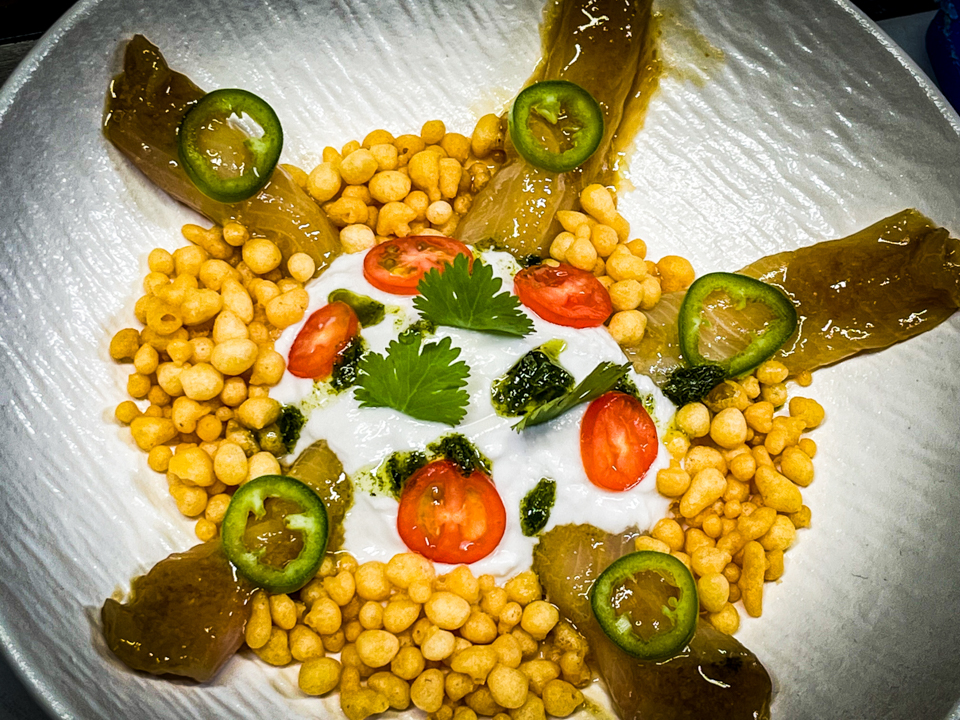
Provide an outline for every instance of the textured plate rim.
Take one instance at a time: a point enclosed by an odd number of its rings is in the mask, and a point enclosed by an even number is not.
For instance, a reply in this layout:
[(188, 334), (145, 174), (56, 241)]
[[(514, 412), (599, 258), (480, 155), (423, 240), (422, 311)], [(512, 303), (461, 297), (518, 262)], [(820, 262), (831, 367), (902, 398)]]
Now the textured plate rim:
[[(0, 133), (4, 128), (9, 109), (23, 89), (28, 86), (34, 73), (54, 47), (63, 41), (76, 24), (111, 0), (81, 0), (73, 6), (40, 38), (14, 70), (0, 89)], [(67, 719), (76, 717), (62, 697), (47, 682), (42, 673), (23, 659), (16, 633), (10, 631), (10, 625), (3, 605), (0, 601), (0, 651), (7, 660), (9, 666), (44, 711), (52, 717)], [(888, 52), (892, 54), (921, 87), (927, 97), (960, 138), (960, 115), (917, 63), (874, 22), (849, 0), (826, 0), (831, 4), (843, 9)], [(960, 699), (957, 704), (944, 720), (960, 719)]]

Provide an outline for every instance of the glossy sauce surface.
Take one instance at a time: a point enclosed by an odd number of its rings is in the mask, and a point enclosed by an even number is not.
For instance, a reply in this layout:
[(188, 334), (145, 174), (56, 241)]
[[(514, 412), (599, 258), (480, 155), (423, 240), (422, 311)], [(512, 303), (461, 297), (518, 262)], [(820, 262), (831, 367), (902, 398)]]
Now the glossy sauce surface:
[(169, 674), (185, 676), (201, 682), (208, 681), (239, 648), (243, 641), (243, 630), (250, 613), (248, 603), (252, 588), (239, 579), (217, 540), (196, 546), (185, 552), (173, 554), (156, 565), (146, 574), (132, 580), (130, 601), (122, 604), (113, 599), (106, 599), (101, 612), (104, 637), (110, 650), (131, 668), (154, 674)]

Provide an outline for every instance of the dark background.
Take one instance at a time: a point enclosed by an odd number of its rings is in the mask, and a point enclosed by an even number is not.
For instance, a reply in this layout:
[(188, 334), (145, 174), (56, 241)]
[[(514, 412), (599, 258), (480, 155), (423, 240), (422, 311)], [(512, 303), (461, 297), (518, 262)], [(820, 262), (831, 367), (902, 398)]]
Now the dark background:
[[(55, 20), (75, 3), (70, 0), (4, 0), (0, 0), (0, 17), (4, 18), (0, 26), (0, 44), (28, 40), (37, 40)], [(853, 0), (853, 3), (874, 20), (879, 20), (938, 9), (936, 0)]]
[(852, 0), (852, 2), (873, 20), (878, 21), (901, 16), (930, 11), (938, 9), (938, 2), (934, 0)]
[[(0, 84), (5, 79), (34, 43), (60, 16), (74, 4), (75, 0), (0, 0)], [(0, 652), (0, 720), (43, 720), (44, 714), (33, 701)], [(851, 0), (854, 4), (873, 20), (878, 21), (937, 10), (938, 6), (937, 0)]]

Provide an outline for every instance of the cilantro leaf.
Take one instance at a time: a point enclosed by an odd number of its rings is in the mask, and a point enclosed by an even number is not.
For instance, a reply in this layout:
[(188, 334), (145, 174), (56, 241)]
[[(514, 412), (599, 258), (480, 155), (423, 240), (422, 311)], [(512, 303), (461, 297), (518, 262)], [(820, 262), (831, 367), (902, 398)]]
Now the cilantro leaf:
[(630, 363), (620, 365), (610, 362), (603, 362), (593, 369), (588, 375), (569, 392), (532, 410), (512, 427), (519, 432), (529, 427), (549, 421), (561, 415), (581, 403), (591, 401), (612, 390), (626, 374), (630, 368)]
[(454, 362), (460, 356), (460, 348), (451, 347), (450, 338), (422, 345), (420, 334), (412, 333), (390, 342), (385, 356), (369, 352), (360, 360), (358, 386), (354, 394), (363, 407), (390, 407), (416, 419), (441, 422), (455, 427), (464, 418), (469, 397), (464, 389), (470, 369), (463, 361)]
[(414, 300), (414, 305), (423, 317), (437, 324), (497, 334), (522, 337), (533, 331), (533, 324), (529, 317), (521, 310), (518, 298), (507, 291), (499, 292), (502, 286), (501, 279), (494, 276), (492, 266), (475, 261), (471, 272), (468, 257), (458, 254), (452, 264), (444, 268), (443, 272), (435, 268), (430, 270), (420, 281), (417, 287), (419, 294)]

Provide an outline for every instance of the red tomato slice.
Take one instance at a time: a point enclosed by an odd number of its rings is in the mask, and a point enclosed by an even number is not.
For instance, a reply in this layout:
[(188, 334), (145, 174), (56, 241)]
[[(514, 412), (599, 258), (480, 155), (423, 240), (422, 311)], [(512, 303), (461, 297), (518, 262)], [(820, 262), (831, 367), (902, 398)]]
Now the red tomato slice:
[(295, 339), (288, 356), (287, 369), (297, 377), (322, 380), (331, 376), (335, 364), (341, 353), (358, 333), (358, 319), (352, 308), (344, 302), (333, 302), (321, 308), (311, 315)]
[(622, 491), (632, 488), (642, 480), (656, 457), (658, 449), (658, 439), (655, 425), (641, 402), (632, 396), (617, 392), (610, 392), (596, 399), (589, 406), (582, 420), (580, 436), (581, 459), (588, 478), (595, 486), (614, 491)]
[(411, 236), (387, 241), (370, 249), (364, 259), (363, 273), (365, 278), (375, 287), (385, 292), (402, 295), (416, 295), (418, 283), (429, 270), (451, 263), (458, 254), (468, 256), (472, 267), (473, 256), (467, 246), (455, 239), (437, 236)]
[(397, 527), (402, 540), (412, 550), (436, 562), (455, 564), (475, 562), (490, 554), (500, 542), (505, 531), (506, 515), (502, 501), (491, 479), (478, 469), (466, 477), (453, 462), (444, 459), (432, 462), (420, 469), (407, 480), (401, 495), (397, 521)]
[(562, 263), (558, 267), (542, 264), (521, 270), (515, 277), (514, 291), (522, 303), (548, 322), (564, 326), (580, 328), (601, 326), (613, 311), (609, 294), (602, 284), (590, 273)]

